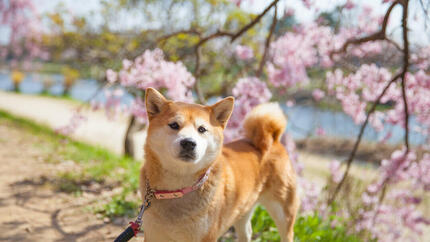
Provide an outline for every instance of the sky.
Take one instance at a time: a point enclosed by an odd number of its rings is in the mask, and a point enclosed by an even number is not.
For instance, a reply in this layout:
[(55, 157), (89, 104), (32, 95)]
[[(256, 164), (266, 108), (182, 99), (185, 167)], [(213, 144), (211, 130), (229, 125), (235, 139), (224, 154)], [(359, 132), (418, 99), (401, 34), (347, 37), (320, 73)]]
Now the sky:
[[(429, 28), (426, 28), (424, 19), (425, 17), (418, 0), (411, 0), (409, 10), (409, 19), (412, 19), (416, 16), (417, 21), (409, 21), (409, 27), (411, 31), (410, 36), (411, 41), (413, 44), (424, 45), (430, 45), (430, 21), (429, 24)], [(294, 9), (296, 19), (300, 22), (307, 22), (311, 21), (315, 18), (315, 14), (304, 6), (300, 0), (289, 0), (285, 1), (281, 1), (284, 9), (286, 4), (288, 7)], [(390, 21), (387, 29), (388, 33), (393, 33), (393, 38), (397, 41), (401, 41), (401, 29), (399, 28), (402, 14), (401, 7), (397, 6), (393, 10), (390, 17)], [(382, 4), (382, 0), (353, 0), (354, 3), (360, 6), (370, 6), (376, 14), (384, 15), (390, 4)], [(346, 2), (346, 0), (312, 0), (315, 2), (315, 6), (322, 11), (332, 10), (334, 6), (337, 6)], [(245, 4), (241, 6), (255, 13), (261, 12), (267, 5), (268, 1), (262, 0), (253, 0), (251, 4)]]
[[(101, 4), (99, 0), (35, 0), (37, 9), (42, 13), (55, 11), (58, 4), (61, 3), (74, 14), (79, 15), (87, 15), (93, 12), (97, 13), (101, 8)], [(419, 0), (412, 0), (410, 6), (410, 18), (416, 17), (417, 21), (410, 21), (409, 26), (411, 30), (410, 37), (412, 43), (420, 45), (430, 45), (430, 30), (425, 27), (423, 12), (419, 8)], [(298, 22), (307, 22), (312, 21), (315, 17), (315, 13), (304, 7), (301, 0), (282, 0), (278, 11), (284, 11), (285, 7), (294, 9)], [(401, 41), (401, 30), (399, 27), (401, 16), (401, 7), (396, 7), (393, 11), (391, 17), (392, 20), (388, 27), (388, 33), (393, 32), (393, 38), (397, 41)], [(259, 13), (271, 2), (266, 0), (248, 0), (243, 3), (241, 7), (247, 11)], [(354, 4), (371, 6), (373, 11), (382, 15), (388, 7), (388, 4), (381, 4), (382, 0), (353, 0)], [(316, 7), (322, 11), (332, 10), (334, 6), (345, 3), (346, 0), (313, 0)], [(121, 24), (126, 28), (133, 28), (133, 26), (140, 25), (142, 20), (133, 15), (130, 17), (121, 18)], [(0, 41), (4, 41), (7, 31), (0, 28)], [(95, 23), (102, 20), (95, 15), (93, 21)]]

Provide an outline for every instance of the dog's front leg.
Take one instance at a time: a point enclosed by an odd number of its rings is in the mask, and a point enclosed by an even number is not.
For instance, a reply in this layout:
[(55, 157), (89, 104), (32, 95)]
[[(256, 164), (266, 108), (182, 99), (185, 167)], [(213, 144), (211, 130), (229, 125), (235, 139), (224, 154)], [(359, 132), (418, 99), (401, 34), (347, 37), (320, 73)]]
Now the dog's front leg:
[(254, 208), (253, 208), (241, 217), (234, 225), (235, 230), (238, 238), (238, 242), (249, 242), (251, 241), (252, 233), (252, 229), (251, 220), (254, 210)]
[(206, 236), (202, 238), (201, 242), (216, 242), (218, 239), (218, 235), (217, 231), (213, 230), (211, 230)]

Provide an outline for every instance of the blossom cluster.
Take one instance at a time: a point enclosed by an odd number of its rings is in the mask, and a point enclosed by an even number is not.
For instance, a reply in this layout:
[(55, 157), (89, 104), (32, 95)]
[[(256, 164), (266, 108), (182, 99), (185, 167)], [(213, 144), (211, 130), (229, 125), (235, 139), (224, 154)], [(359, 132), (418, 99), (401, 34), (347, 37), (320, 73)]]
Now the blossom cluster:
[(254, 55), (253, 51), (250, 47), (241, 45), (237, 45), (235, 49), (235, 53), (238, 58), (242, 60), (248, 60), (254, 57)]
[(47, 52), (42, 48), (41, 43), (42, 36), (40, 27), (41, 23), (40, 17), (32, 0), (11, 0), (7, 1), (0, 1), (0, 27), (4, 27), (9, 30), (7, 41), (9, 46), (4, 47), (0, 47), (0, 59), (4, 59), (12, 56), (11, 67), (16, 68), (18, 64), (18, 61), (22, 61), (23, 67), (25, 69), (29, 69), (31, 65), (31, 61), (34, 59), (39, 58), (46, 60), (49, 56)]
[(75, 110), (73, 114), (67, 125), (60, 127), (56, 129), (56, 132), (63, 135), (70, 135), (75, 132), (78, 127), (84, 122), (88, 119), (79, 111), (81, 110)]
[[(133, 61), (125, 59), (121, 70), (118, 73), (110, 69), (106, 72), (107, 79), (112, 85), (116, 84), (126, 88), (134, 88), (144, 90), (149, 87), (156, 88), (160, 90), (166, 90), (167, 97), (177, 101), (192, 102), (193, 100), (191, 89), (195, 82), (195, 79), (192, 75), (181, 62), (170, 62), (165, 60), (163, 52), (159, 49), (147, 50)], [(146, 113), (144, 105), (140, 97), (136, 97), (133, 102), (129, 110), (140, 122), (145, 122), (146, 118)], [(105, 105), (109, 111), (120, 105), (118, 98), (119, 95), (108, 95)]]
[[(413, 241), (418, 239), (422, 232), (423, 226), (430, 225), (430, 218), (425, 217), (418, 207), (424, 202), (422, 197), (417, 194), (422, 194), (430, 191), (430, 180), (427, 175), (430, 171), (430, 153), (424, 154), (422, 159), (418, 160), (416, 155), (412, 151), (406, 154), (404, 150), (395, 150), (389, 159), (383, 160), (379, 170), (380, 175), (376, 181), (368, 186), (366, 191), (362, 196), (364, 207), (359, 210), (360, 217), (355, 229), (358, 231), (365, 229), (370, 231), (382, 241), (405, 240), (407, 238)], [(379, 204), (380, 193), (388, 184), (392, 185), (390, 189), (386, 194), (387, 199), (395, 202)], [(413, 232), (405, 235), (405, 228)]]
[(239, 79), (232, 91), (233, 96), (236, 98), (235, 103), (234, 111), (229, 121), (225, 135), (226, 141), (232, 140), (241, 136), (241, 129), (240, 129), (242, 122), (246, 115), (251, 109), (259, 104), (264, 103), (269, 101), (272, 95), (265, 82), (262, 81), (255, 77), (248, 77)]
[[(380, 26), (382, 19), (380, 16), (372, 14), (372, 9), (365, 6), (358, 16), (358, 21), (357, 25), (351, 26), (341, 26), (336, 33), (331, 27), (318, 24), (319, 21), (295, 26), (293, 31), (287, 32), (271, 44), (270, 50), (271, 58), (267, 66), (268, 77), (271, 84), (277, 87), (292, 87), (309, 83), (308, 69), (316, 66), (324, 68), (332, 67), (339, 58), (337, 55), (332, 56), (333, 52), (341, 48), (346, 41), (354, 37), (375, 32)], [(370, 55), (380, 54), (385, 45), (382, 41), (373, 41), (349, 48), (350, 55), (357, 57), (362, 57)], [(305, 4), (311, 6), (310, 1), (304, 1)], [(347, 6), (351, 7), (353, 3), (347, 2)]]

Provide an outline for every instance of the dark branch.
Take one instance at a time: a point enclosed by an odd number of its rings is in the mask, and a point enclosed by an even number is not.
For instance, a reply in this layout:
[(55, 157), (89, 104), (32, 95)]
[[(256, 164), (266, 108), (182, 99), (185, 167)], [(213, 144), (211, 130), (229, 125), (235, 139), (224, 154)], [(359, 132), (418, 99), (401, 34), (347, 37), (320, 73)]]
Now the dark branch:
[(340, 49), (333, 51), (330, 55), (331, 57), (335, 54), (346, 52), (348, 47), (351, 45), (357, 45), (362, 44), (366, 42), (380, 40), (387, 40), (386, 33), (386, 31), (388, 23), (389, 18), (394, 7), (398, 4), (399, 4), (399, 1), (396, 1), (391, 4), (386, 13), (384, 17), (382, 25), (381, 30), (370, 35), (359, 38), (353, 38), (346, 41)]
[(233, 36), (231, 39), (231, 42), (233, 42), (239, 37), (251, 28), (258, 23), (261, 19), (271, 8), (277, 4), (279, 0), (274, 0), (268, 7), (253, 20), (245, 26), (235, 34)]
[(195, 80), (194, 88), (195, 92), (196, 92), (199, 103), (204, 104), (205, 102), (203, 95), (201, 91), (198, 79), (200, 75), (200, 47), (198, 46), (196, 46), (195, 51), (195, 59), (196, 57), (195, 64), (194, 75), (196, 82)]
[(404, 52), (403, 59), (402, 82), (401, 81), (402, 92), (402, 96), (404, 107), (404, 115), (405, 129), (404, 142), (406, 149), (406, 155), (409, 151), (409, 119), (408, 104), (406, 90), (406, 75), (408, 71), (409, 67), (409, 48), (408, 31), (407, 20), (408, 16), (408, 12), (409, 0), (404, 0), (402, 3), (403, 7), (402, 28), (403, 40), (404, 44), (403, 49), (403, 54)]
[(376, 106), (380, 103), (380, 101), (385, 94), (386, 92), (389, 88), (395, 81), (401, 77), (401, 73), (399, 73), (390, 80), (384, 88), (383, 90), (372, 105), (369, 111), (366, 116), (366, 118), (360, 129), (359, 133), (355, 142), (352, 150), (347, 160), (346, 159), (347, 166), (345, 171), (341, 180), (337, 185), (332, 195), (328, 200), (328, 204), (331, 204), (334, 200), (339, 192), (347, 177), (349, 173), (351, 165), (355, 157), (362, 139), (364, 132), (365, 129), (369, 121), (369, 119), (372, 113), (376, 110)]
[(400, 45), (391, 39), (387, 37), (384, 39), (389, 43), (393, 45), (398, 51), (403, 51), (403, 49), (399, 46)]
[(277, 4), (275, 4), (275, 10), (271, 26), (267, 37), (265, 42), (265, 46), (262, 58), (261, 58), (258, 70), (256, 74), (257, 77), (260, 77), (262, 73), (264, 65), (266, 61), (267, 56), (270, 45), (271, 39), (273, 34), (276, 27), (277, 21)]
[[(199, 84), (198, 77), (199, 79), (201, 73), (200, 66), (201, 56), (200, 52), (200, 48), (207, 42), (213, 39), (221, 37), (229, 37), (231, 42), (233, 42), (245, 33), (259, 22), (263, 16), (264, 16), (269, 12), (272, 7), (276, 6), (279, 0), (274, 0), (268, 7), (254, 19), (249, 23), (235, 33), (219, 30), (216, 32), (205, 37), (202, 37), (202, 35), (199, 31), (195, 30), (185, 30), (176, 32), (162, 37), (157, 40), (160, 41), (164, 41), (179, 34), (191, 34), (199, 36), (200, 39), (194, 47), (195, 61), (195, 67), (193, 73), (196, 79), (196, 82), (194, 86), (194, 89), (197, 94), (199, 103), (205, 104), (204, 96), (201, 91)], [(275, 19), (276, 17), (276, 8), (275, 10)], [(271, 27), (271, 33), (273, 31)]]
[(201, 33), (199, 31), (192, 29), (188, 30), (183, 30), (171, 33), (172, 34), (165, 35), (157, 39), (157, 42), (160, 42), (168, 39), (178, 35), (181, 34), (187, 34), (201, 36)]
[[(388, 89), (392, 83), (401, 78), (402, 94), (402, 98), (404, 106), (405, 124), (405, 132), (404, 141), (406, 148), (405, 157), (409, 151), (409, 116), (407, 100), (406, 89), (406, 75), (408, 71), (410, 63), (409, 60), (409, 52), (408, 29), (407, 24), (409, 0), (404, 0), (400, 3), (403, 7), (402, 25), (403, 33), (403, 64), (401, 72), (394, 77), (385, 87), (382, 92), (378, 97), (367, 114), (366, 119), (361, 128), (358, 136), (352, 151), (347, 161), (347, 167), (343, 175), (342, 180), (338, 184), (332, 196), (328, 200), (329, 204), (333, 202), (339, 192), (347, 177), (349, 173), (350, 167), (353, 161), (364, 133), (365, 127), (367, 126), (370, 116), (375, 110), (377, 105), (385, 94)], [(400, 2), (395, 1), (390, 7), (389, 12), (395, 4)]]

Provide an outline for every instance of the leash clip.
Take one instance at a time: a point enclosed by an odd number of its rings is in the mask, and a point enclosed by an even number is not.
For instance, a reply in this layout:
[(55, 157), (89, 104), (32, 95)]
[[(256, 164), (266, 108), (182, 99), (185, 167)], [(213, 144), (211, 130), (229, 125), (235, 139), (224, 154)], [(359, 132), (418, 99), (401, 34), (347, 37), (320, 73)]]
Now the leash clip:
[(137, 236), (137, 235), (140, 231), (142, 224), (142, 218), (145, 211), (145, 210), (151, 206), (151, 201), (154, 197), (154, 191), (150, 188), (148, 180), (146, 180), (146, 193), (145, 195), (143, 204), (142, 204), (138, 215), (135, 221), (133, 222), (129, 222), (130, 226), (117, 237), (114, 241), (115, 242), (126, 242), (130, 240), (133, 237)]
[(142, 224), (142, 217), (146, 209), (150, 207), (151, 205), (151, 201), (154, 197), (154, 192), (151, 188), (149, 184), (149, 182), (146, 178), (146, 193), (145, 195), (143, 204), (141, 206), (139, 213), (135, 222), (135, 223), (139, 225), (139, 231)]

